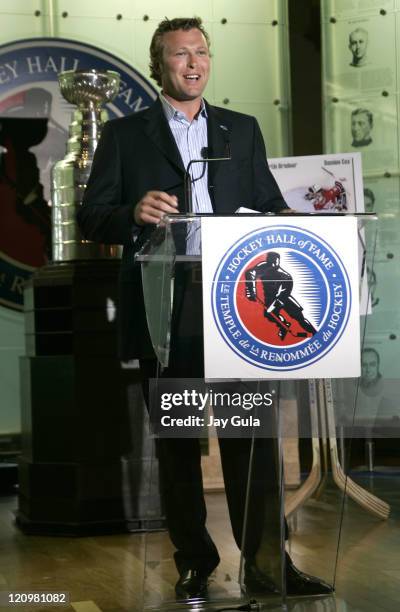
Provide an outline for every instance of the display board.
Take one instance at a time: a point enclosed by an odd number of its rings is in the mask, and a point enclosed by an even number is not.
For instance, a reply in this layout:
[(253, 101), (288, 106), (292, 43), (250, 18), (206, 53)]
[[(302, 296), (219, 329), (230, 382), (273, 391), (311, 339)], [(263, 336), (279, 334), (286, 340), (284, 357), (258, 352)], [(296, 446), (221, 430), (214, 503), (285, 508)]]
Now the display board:
[(324, 111), (324, 147), (326, 153), (360, 152), (362, 158), (365, 210), (378, 212), (379, 222), (374, 270), (369, 272), (372, 310), (366, 321), (366, 348), (375, 349), (381, 378), (399, 381), (398, 367), (400, 328), (400, 268), (399, 264), (400, 250), (398, 237), (400, 233), (400, 191), (399, 78), (400, 64), (397, 52), (400, 33), (400, 3), (396, 0), (321, 0), (322, 25), (323, 101)]

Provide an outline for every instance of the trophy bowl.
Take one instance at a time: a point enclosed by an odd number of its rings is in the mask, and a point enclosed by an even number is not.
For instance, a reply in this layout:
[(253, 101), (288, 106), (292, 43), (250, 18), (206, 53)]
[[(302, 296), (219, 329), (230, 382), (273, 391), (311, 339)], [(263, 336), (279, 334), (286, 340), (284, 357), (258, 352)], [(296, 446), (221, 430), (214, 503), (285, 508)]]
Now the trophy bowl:
[(94, 70), (69, 70), (60, 73), (58, 76), (61, 92), (64, 98), (72, 104), (87, 107), (93, 105), (97, 107), (113, 100), (119, 91), (120, 81), (120, 77), (119, 73), (109, 70), (101, 72)]

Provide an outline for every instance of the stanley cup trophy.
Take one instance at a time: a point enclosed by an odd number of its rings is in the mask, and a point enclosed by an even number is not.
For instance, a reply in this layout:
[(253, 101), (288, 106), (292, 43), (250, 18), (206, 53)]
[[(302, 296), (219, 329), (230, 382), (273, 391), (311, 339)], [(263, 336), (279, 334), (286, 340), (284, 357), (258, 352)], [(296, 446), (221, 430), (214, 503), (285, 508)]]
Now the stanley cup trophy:
[(82, 203), (83, 195), (90, 172), (94, 153), (98, 142), (106, 114), (102, 107), (105, 103), (112, 101), (119, 91), (120, 77), (118, 73), (111, 71), (99, 72), (95, 70), (70, 71), (59, 73), (59, 82), (62, 95), (70, 103), (79, 106), (73, 115), (69, 130), (69, 139), (67, 145), (67, 153), (64, 159), (55, 164), (52, 171), (52, 232), (53, 258), (54, 262), (114, 258), (119, 256), (119, 248), (111, 245), (101, 245), (83, 239), (76, 221), (76, 214)]

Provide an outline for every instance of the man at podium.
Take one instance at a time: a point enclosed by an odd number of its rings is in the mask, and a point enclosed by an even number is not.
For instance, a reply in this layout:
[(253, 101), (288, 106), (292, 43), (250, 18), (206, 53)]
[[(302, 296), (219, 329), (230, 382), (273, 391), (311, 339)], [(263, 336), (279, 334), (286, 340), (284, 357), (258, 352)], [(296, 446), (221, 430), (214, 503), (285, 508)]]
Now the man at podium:
[[(289, 210), (268, 167), (263, 139), (256, 118), (209, 105), (202, 96), (210, 74), (210, 40), (199, 18), (180, 18), (161, 21), (153, 36), (150, 49), (150, 74), (161, 88), (160, 96), (152, 107), (129, 116), (111, 121), (105, 125), (95, 156), (83, 204), (77, 216), (85, 238), (99, 242), (124, 245), (120, 278), (119, 334), (122, 360), (139, 359), (144, 382), (144, 391), (148, 398), (147, 381), (155, 375), (157, 365), (147, 329), (139, 265), (134, 263), (134, 254), (150, 227), (158, 224), (164, 215), (187, 212), (184, 187), (186, 170), (193, 159), (229, 157), (229, 161), (192, 165), (191, 177), (193, 213), (233, 214), (241, 205), (262, 212), (278, 213)], [(180, 599), (205, 596), (209, 576), (219, 562), (218, 552), (206, 528), (206, 511), (202, 483), (199, 439), (159, 439), (158, 453), (164, 503), (170, 537), (176, 549), (175, 560), (179, 576), (175, 592)], [(230, 516), (237, 545), (241, 545), (246, 491), (245, 477), (236, 488), (231, 486), (232, 466), (239, 455), (236, 439), (225, 440), (220, 446)], [(168, 368), (168, 377), (203, 377), (201, 312), (194, 316), (191, 306), (195, 301), (187, 290), (184, 300), (190, 311), (188, 318), (196, 327), (198, 350), (192, 351), (189, 359), (177, 336), (172, 350), (175, 366)], [(286, 568), (288, 592), (302, 595), (331, 592), (331, 587), (297, 570), (287, 556)], [(246, 562), (245, 583), (261, 590), (274, 593), (275, 585), (254, 566), (250, 557)], [(246, 439), (246, 459), (248, 464), (250, 447)]]

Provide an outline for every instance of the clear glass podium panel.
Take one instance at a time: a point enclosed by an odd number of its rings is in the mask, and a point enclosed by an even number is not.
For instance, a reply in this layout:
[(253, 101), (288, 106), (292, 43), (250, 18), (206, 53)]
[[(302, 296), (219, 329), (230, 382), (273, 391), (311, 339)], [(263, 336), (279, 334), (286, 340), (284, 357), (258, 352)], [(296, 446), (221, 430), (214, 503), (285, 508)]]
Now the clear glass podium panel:
[[(336, 431), (339, 458), (344, 474), (338, 473), (336, 478), (344, 484), (347, 495), (344, 504), (337, 564), (336, 581), (338, 592), (354, 604), (357, 598), (359, 607), (367, 609), (382, 606), (394, 610), (398, 608), (399, 583), (396, 579), (396, 570), (400, 562), (398, 525), (396, 521), (400, 510), (399, 486), (400, 482), (400, 376), (398, 340), (400, 289), (392, 261), (400, 250), (398, 244), (399, 222), (391, 215), (390, 221), (394, 235), (391, 240), (384, 213), (379, 220), (374, 257), (373, 248), (367, 248), (366, 266), (369, 282), (369, 310), (361, 318), (363, 341), (361, 356), (361, 375), (360, 379), (332, 380), (328, 399), (336, 416)], [(366, 231), (366, 238), (371, 242), (375, 239), (371, 231)]]
[[(175, 216), (164, 220), (136, 257), (141, 264), (147, 318), (158, 365), (150, 382), (149, 409), (160, 472), (160, 483), (169, 532), (146, 533), (145, 568), (143, 610), (182, 609), (214, 610), (244, 605), (255, 599), (262, 609), (336, 610), (340, 597), (299, 597), (288, 577), (290, 558), (298, 569), (334, 585), (341, 572), (348, 505), (355, 492), (347, 473), (349, 448), (356, 426), (360, 379), (278, 380), (264, 377), (257, 380), (240, 379), (204, 380), (203, 357), (201, 239), (201, 216)], [(361, 349), (365, 348), (365, 326), (371, 306), (367, 273), (373, 272), (377, 218), (371, 215), (357, 215), (358, 229), (361, 326)], [(270, 410), (261, 412), (254, 404), (253, 421), (260, 417), (262, 429), (252, 426), (251, 418), (223, 431), (220, 424), (231, 415), (233, 396), (241, 406), (253, 397), (274, 397)], [(209, 575), (208, 591), (195, 598), (187, 598), (174, 588), (180, 574), (192, 566)], [(365, 511), (365, 494), (361, 491), (362, 505), (361, 513)], [(218, 398), (229, 398), (228, 406)]]
[(173, 273), (176, 254), (176, 249), (171, 233), (171, 226), (168, 222), (156, 228), (150, 241), (145, 244), (141, 250), (140, 258), (142, 271), (143, 289), (148, 325), (153, 347), (160, 365), (165, 366), (168, 362), (171, 315), (172, 311)]

